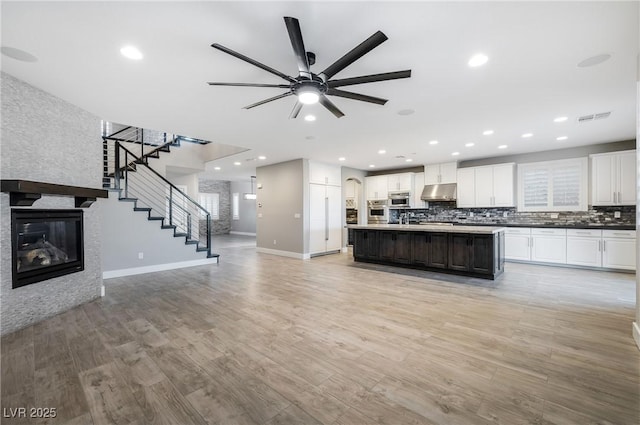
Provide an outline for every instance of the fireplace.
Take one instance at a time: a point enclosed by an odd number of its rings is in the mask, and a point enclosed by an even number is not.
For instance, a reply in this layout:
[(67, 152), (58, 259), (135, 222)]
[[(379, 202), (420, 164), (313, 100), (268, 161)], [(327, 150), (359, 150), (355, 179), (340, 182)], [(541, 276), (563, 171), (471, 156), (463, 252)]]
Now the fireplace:
[(48, 210), (26, 209), (12, 209), (11, 215), (12, 225), (12, 260), (13, 264), (12, 285), (13, 289), (55, 277), (77, 272), (84, 270), (83, 231), (83, 210)]

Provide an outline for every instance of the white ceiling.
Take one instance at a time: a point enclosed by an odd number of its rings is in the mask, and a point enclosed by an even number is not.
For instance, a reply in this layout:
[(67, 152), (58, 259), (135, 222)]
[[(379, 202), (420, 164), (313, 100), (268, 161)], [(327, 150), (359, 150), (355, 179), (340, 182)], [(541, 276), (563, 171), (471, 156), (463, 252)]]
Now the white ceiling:
[[(218, 178), (237, 180), (255, 174), (255, 166), (304, 157), (367, 170), (372, 163), (376, 170), (455, 160), (464, 160), (631, 139), (636, 137), (636, 72), (639, 40), (638, 2), (468, 2), (135, 2), (2, 2), (2, 45), (21, 49), (39, 58), (37, 62), (23, 62), (2, 56), (1, 70), (109, 120), (249, 148), (247, 152), (214, 161), (209, 167), (219, 166)], [(307, 49), (317, 54), (317, 73), (379, 29), (390, 39), (338, 74), (335, 79), (412, 68), (412, 78), (353, 86), (344, 89), (390, 99), (384, 107), (332, 96), (332, 101), (347, 115), (339, 120), (319, 105), (305, 107), (297, 120), (287, 119), (295, 101), (291, 96), (247, 111), (241, 107), (281, 93), (282, 89), (207, 86), (206, 81), (284, 83), (280, 78), (210, 47), (215, 41), (292, 76), (298, 71), (282, 16), (298, 17)], [(144, 54), (143, 61), (133, 62), (118, 53), (124, 44), (135, 44)], [(594, 67), (578, 68), (579, 61), (603, 53), (612, 55), (610, 60)], [(476, 52), (484, 52), (490, 59), (484, 67), (469, 68), (466, 61)], [(607, 119), (578, 124), (578, 116), (611, 111)], [(309, 111), (317, 115), (317, 121), (309, 123), (300, 118)], [(411, 116), (398, 115), (398, 110), (416, 110)], [(570, 117), (565, 123), (553, 123), (556, 116)], [(261, 155), (268, 157), (263, 161), (246, 161)], [(487, 128), (496, 132), (490, 136), (481, 135)], [(397, 157), (401, 155), (414, 160), (411, 164)], [(535, 134), (529, 139), (520, 138), (526, 132)], [(569, 136), (560, 143), (557, 136)]]

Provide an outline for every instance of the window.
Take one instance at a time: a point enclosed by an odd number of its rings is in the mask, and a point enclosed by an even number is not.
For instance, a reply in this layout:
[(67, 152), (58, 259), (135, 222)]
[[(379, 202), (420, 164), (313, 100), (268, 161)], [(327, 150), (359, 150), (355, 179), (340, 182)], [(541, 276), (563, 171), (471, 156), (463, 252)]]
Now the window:
[(543, 162), (523, 164), (518, 165), (518, 211), (587, 211), (588, 157), (565, 160), (547, 161)]
[(232, 196), (232, 219), (235, 220), (239, 220), (239, 193), (233, 193)]
[(211, 215), (211, 219), (215, 220), (219, 219), (219, 193), (200, 193), (199, 197), (199, 201), (200, 205), (206, 209)]

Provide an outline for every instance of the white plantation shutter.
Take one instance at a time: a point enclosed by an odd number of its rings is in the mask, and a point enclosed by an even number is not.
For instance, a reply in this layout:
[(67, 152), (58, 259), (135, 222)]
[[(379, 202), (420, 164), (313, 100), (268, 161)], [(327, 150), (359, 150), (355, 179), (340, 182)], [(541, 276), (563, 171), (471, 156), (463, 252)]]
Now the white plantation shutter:
[(518, 165), (518, 210), (523, 212), (544, 211), (587, 211), (588, 157), (572, 159), (523, 164)]
[[(219, 193), (200, 193), (199, 197), (199, 201), (200, 205), (206, 209), (211, 215), (211, 219), (215, 220), (219, 219)], [(204, 212), (201, 214), (205, 215)]]

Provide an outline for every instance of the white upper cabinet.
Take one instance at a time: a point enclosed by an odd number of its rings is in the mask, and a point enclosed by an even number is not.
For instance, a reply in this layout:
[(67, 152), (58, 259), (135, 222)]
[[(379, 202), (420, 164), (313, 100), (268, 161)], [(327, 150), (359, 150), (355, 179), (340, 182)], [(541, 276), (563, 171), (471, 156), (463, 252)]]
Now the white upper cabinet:
[(335, 165), (314, 161), (309, 161), (309, 182), (311, 183), (328, 185), (341, 186), (341, 167)]
[(514, 190), (514, 176), (515, 164), (510, 163), (497, 165), (463, 168), (457, 170), (457, 207), (511, 207), (515, 205)]
[(430, 164), (425, 166), (425, 185), (441, 184), (446, 183), (456, 183), (457, 179), (457, 162), (448, 162), (450, 163)]
[(411, 192), (413, 191), (414, 173), (399, 173), (397, 174), (393, 174), (387, 175), (387, 187), (389, 192), (400, 191)]
[(411, 206), (414, 208), (425, 208), (425, 201), (421, 200), (421, 195), (424, 188), (424, 173), (416, 173), (414, 177), (414, 185), (413, 198)]
[(636, 201), (636, 150), (617, 152), (612, 153), (591, 155), (591, 196), (592, 205), (600, 206), (609, 205), (635, 205)]
[(387, 175), (382, 175), (376, 176), (365, 177), (365, 185), (367, 197), (367, 200), (375, 200), (388, 199), (388, 182)]
[(475, 168), (462, 168), (457, 170), (457, 207), (463, 208), (474, 207), (476, 202), (475, 191)]

